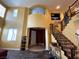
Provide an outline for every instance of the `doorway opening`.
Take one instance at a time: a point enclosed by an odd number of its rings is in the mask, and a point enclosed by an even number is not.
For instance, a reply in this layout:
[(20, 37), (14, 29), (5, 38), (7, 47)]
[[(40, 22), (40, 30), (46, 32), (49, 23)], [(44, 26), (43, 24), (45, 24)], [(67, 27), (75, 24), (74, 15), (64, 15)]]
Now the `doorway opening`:
[(45, 48), (45, 29), (41, 28), (30, 28), (29, 37), (29, 49), (34, 51), (38, 51), (46, 49)]

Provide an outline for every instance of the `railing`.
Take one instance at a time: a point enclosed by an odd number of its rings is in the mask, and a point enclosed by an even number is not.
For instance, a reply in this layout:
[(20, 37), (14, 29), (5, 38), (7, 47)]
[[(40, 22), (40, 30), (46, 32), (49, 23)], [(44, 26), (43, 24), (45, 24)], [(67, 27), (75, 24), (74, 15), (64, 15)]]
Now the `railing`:
[[(58, 43), (52, 42), (51, 43), (51, 47), (49, 52), (51, 53), (54, 52), (55, 54), (56, 52), (56, 54), (59, 58), (56, 59), (62, 59), (62, 55), (61, 48)], [(53, 30), (52, 29), (52, 24), (50, 24), (50, 31), (51, 35)], [(56, 49), (53, 49), (53, 52), (52, 50), (52, 48), (54, 48)]]
[(26, 43), (27, 36), (22, 36), (21, 43), (21, 50), (24, 51), (26, 46), (27, 41)]
[(51, 43), (51, 47), (49, 53), (50, 51), (51, 57), (55, 57), (57, 59), (62, 59), (61, 47), (56, 43)]
[(71, 57), (72, 59), (76, 59), (75, 55), (76, 57), (76, 48), (72, 48), (71, 51)]
[(70, 17), (71, 17), (79, 13), (79, 1), (77, 0), (70, 6), (69, 7), (69, 8), (67, 12), (68, 13), (70, 13)]
[(68, 10), (65, 12), (63, 21), (61, 22), (62, 26), (61, 25), (63, 31), (63, 29), (64, 29), (67, 24), (68, 24), (71, 19), (71, 17), (72, 17), (79, 13), (79, 1), (77, 0), (70, 6), (69, 6)]
[[(67, 13), (69, 17), (71, 17), (79, 13), (79, 1), (77, 0), (73, 3), (73, 4), (69, 6), (68, 10), (65, 12)], [(77, 8), (78, 8), (78, 9), (77, 10)]]
[[(77, 47), (66, 37), (58, 30), (54, 27), (55, 26), (51, 24), (51, 29), (52, 33), (56, 39), (56, 36), (54, 35), (59, 35), (60, 34), (61, 35), (70, 42), (73, 46), (73, 48), (71, 48), (71, 58), (74, 59), (75, 59), (76, 53), (76, 51)], [(62, 47), (61, 44), (60, 46)], [(63, 49), (62, 48), (62, 50), (63, 50)]]

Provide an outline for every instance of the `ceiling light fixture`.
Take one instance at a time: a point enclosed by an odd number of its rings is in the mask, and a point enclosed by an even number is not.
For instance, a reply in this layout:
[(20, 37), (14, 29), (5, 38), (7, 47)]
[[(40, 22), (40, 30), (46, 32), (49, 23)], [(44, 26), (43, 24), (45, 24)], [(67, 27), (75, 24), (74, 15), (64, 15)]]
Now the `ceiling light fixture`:
[(74, 11), (78, 11), (79, 9), (79, 7), (78, 7), (74, 9)]
[(56, 8), (57, 10), (60, 9), (60, 5), (59, 4)]

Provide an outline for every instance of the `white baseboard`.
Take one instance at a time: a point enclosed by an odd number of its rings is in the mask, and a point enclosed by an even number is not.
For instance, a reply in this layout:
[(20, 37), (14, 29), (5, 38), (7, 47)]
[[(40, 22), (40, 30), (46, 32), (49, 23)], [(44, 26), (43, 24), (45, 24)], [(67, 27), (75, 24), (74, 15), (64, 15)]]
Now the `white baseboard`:
[(30, 49), (28, 48), (24, 49), (26, 50)]
[(20, 50), (20, 48), (3, 48), (1, 49), (12, 50)]
[(50, 49), (46, 49), (44, 50), (48, 50)]

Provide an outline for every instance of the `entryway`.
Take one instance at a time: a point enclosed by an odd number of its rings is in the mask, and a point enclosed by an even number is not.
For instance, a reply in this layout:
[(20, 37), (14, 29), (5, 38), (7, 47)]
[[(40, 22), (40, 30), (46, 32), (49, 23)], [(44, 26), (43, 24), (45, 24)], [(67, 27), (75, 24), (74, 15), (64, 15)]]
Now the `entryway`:
[(35, 51), (40, 51), (45, 49), (45, 29), (41, 28), (30, 28), (29, 37), (29, 49)]

